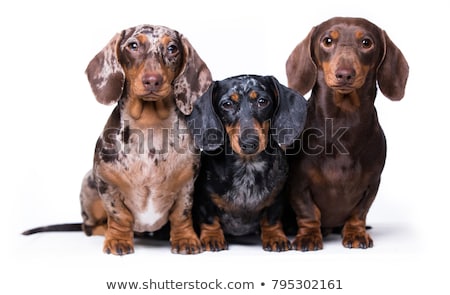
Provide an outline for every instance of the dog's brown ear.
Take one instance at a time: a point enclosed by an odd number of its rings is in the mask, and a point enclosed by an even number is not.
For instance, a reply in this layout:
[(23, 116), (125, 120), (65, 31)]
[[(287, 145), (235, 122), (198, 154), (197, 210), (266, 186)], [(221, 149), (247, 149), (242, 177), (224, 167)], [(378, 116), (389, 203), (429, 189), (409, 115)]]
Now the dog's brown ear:
[(194, 102), (204, 93), (206, 92), (212, 81), (211, 74), (207, 66), (197, 53), (188, 40), (183, 36), (181, 36), (182, 43), (184, 48), (184, 64), (180, 73), (174, 82), (174, 93), (177, 106), (182, 113), (186, 115), (190, 114), (192, 111)]
[(377, 79), (379, 87), (382, 93), (391, 100), (399, 100), (403, 98), (407, 80), (409, 73), (409, 67), (407, 62), (401, 51), (397, 47), (390, 39), (385, 31), (381, 31), (384, 38), (384, 54), (377, 71)]
[(90, 62), (85, 72), (86, 72), (91, 88), (96, 98), (100, 103), (108, 105), (118, 101), (121, 97), (124, 86), (125, 78), (124, 70), (118, 60), (118, 56), (119, 44), (121, 40), (121, 34), (116, 34), (110, 41)]
[(303, 95), (304, 95), (312, 89), (316, 81), (317, 75), (317, 67), (312, 58), (311, 47), (311, 41), (315, 28), (314, 26), (307, 36), (302, 42), (297, 45), (290, 55), (286, 63), (286, 70), (288, 82), (289, 87), (296, 90)]

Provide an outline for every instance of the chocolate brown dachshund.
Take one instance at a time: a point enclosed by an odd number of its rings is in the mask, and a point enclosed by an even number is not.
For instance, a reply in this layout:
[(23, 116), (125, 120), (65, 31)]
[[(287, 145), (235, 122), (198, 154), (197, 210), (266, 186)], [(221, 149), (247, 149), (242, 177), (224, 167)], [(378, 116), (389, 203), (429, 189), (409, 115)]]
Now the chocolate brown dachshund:
[(290, 167), (291, 171), (287, 186), (291, 203), (296, 215), (298, 230), (292, 245), (294, 249), (305, 251), (323, 249), (323, 235), (333, 229), (341, 230), (343, 246), (349, 248), (364, 248), (373, 247), (373, 242), (366, 230), (366, 217), (377, 193), (386, 155), (386, 141), (378, 120), (374, 102), (377, 91), (377, 82), (382, 94), (392, 100), (399, 100), (403, 98), (409, 70), (408, 64), (401, 52), (382, 29), (365, 19), (337, 17), (326, 21), (313, 28), (308, 35), (293, 51), (286, 63), (288, 86), (304, 94), (312, 90), (308, 105), (307, 119), (302, 139), (302, 148), (292, 160)]

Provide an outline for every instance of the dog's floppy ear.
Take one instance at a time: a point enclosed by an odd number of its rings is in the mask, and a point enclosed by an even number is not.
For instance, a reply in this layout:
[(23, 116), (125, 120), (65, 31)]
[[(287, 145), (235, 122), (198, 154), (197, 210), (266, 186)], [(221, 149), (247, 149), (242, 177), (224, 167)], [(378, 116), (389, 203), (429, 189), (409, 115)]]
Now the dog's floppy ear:
[(303, 130), (305, 124), (307, 112), (307, 104), (305, 98), (298, 92), (279, 83), (277, 79), (271, 76), (270, 77), (274, 85), (274, 89), (278, 98), (278, 105), (275, 111), (271, 126), (271, 133), (274, 139), (278, 144), (286, 146), (291, 145), (297, 137), (298, 138)]
[(214, 81), (205, 93), (194, 103), (192, 113), (186, 117), (188, 126), (194, 138), (195, 143), (198, 148), (205, 151), (214, 151), (224, 144), (224, 131), (223, 126), (214, 109), (213, 104), (214, 91), (216, 83)]
[(174, 91), (176, 103), (178, 108), (183, 114), (188, 115), (192, 112), (194, 102), (204, 93), (205, 93), (212, 80), (210, 71), (207, 66), (197, 53), (188, 40), (183, 36), (181, 36), (184, 52), (184, 62), (183, 67), (180, 73), (174, 81)]
[(407, 80), (409, 73), (409, 67), (407, 62), (401, 51), (397, 47), (390, 39), (385, 31), (381, 31), (384, 38), (384, 54), (377, 71), (377, 79), (380, 90), (385, 96), (392, 100), (399, 100), (403, 98)]
[(92, 90), (98, 102), (108, 105), (118, 101), (122, 95), (125, 81), (125, 74), (123, 69), (118, 60), (118, 55), (119, 45), (124, 33), (123, 31), (122, 34), (116, 34), (110, 41), (89, 63), (85, 72), (86, 73)]
[(304, 95), (310, 91), (313, 87), (316, 81), (317, 75), (317, 67), (315, 63), (312, 58), (311, 47), (311, 42), (312, 36), (315, 30), (315, 27), (313, 27), (307, 36), (302, 42), (297, 45), (290, 55), (286, 63), (286, 72), (288, 80), (288, 86)]

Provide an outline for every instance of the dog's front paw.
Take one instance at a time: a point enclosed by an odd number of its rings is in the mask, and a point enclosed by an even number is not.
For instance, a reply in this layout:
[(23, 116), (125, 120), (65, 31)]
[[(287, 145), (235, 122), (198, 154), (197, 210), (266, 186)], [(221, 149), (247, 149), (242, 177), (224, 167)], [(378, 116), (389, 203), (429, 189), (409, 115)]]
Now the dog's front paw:
[(182, 237), (174, 239), (171, 239), (171, 252), (175, 254), (197, 254), (202, 252), (202, 249), (200, 241), (196, 236), (194, 237)]
[(287, 237), (283, 235), (278, 235), (270, 237), (264, 238), (262, 240), (263, 249), (266, 251), (274, 251), (279, 252), (286, 251), (291, 249), (291, 244)]
[(357, 218), (352, 218), (347, 221), (342, 230), (342, 243), (344, 247), (349, 248), (356, 248), (365, 249), (373, 247), (373, 241), (370, 236), (366, 231), (365, 221)]
[(201, 231), (200, 238), (203, 249), (207, 251), (214, 251), (228, 250), (228, 244), (224, 236), (224, 232), (223, 231), (218, 217), (215, 217), (213, 222), (211, 224), (205, 223), (201, 223)]
[(312, 233), (297, 235), (292, 245), (295, 250), (306, 251), (314, 251), (323, 249), (323, 241), (322, 236), (320, 232), (318, 233), (312, 232), (314, 233)]
[(134, 248), (133, 241), (131, 240), (111, 239), (105, 239), (103, 250), (104, 253), (117, 255), (121, 255), (130, 254), (134, 253)]
[(201, 242), (204, 250), (209, 251), (215, 251), (228, 250), (228, 244), (224, 237), (223, 233), (213, 234), (211, 233), (207, 235), (203, 234), (201, 238)]
[(373, 246), (373, 241), (370, 236), (371, 235), (367, 234), (365, 230), (357, 232), (358, 231), (352, 231), (348, 230), (343, 232), (343, 238), (342, 242), (344, 247), (349, 248), (359, 248), (363, 249), (372, 248)]

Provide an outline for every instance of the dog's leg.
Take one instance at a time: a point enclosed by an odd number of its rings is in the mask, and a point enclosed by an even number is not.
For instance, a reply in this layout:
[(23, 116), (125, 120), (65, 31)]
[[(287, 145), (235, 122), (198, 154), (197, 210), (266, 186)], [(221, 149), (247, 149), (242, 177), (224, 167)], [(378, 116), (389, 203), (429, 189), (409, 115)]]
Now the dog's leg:
[(183, 189), (182, 189), (169, 215), (170, 227), (170, 238), (172, 253), (179, 254), (195, 254), (200, 253), (202, 249), (200, 241), (194, 230), (191, 211), (192, 205), (192, 196), (193, 190), (191, 185), (189, 185)]
[(263, 249), (266, 251), (278, 251), (276, 252), (286, 251), (291, 249), (291, 245), (283, 230), (283, 227), (281, 221), (277, 221), (274, 223), (269, 222), (268, 218), (263, 218), (261, 222), (261, 237)]
[(283, 211), (283, 200), (280, 194), (278, 196), (273, 204), (264, 210), (262, 217), (260, 220), (262, 246), (265, 251), (278, 251), (276, 252), (286, 251), (291, 249), (291, 245), (284, 231), (282, 221), (281, 223), (281, 218)]
[(348, 220), (347, 220), (342, 230), (342, 238), (343, 236), (342, 242), (343, 246), (347, 248), (360, 248), (364, 249), (373, 247), (373, 241), (370, 236), (366, 231), (366, 225), (365, 220), (361, 220), (360, 218), (353, 216)]
[(355, 208), (352, 213), (351, 217), (346, 221), (342, 230), (342, 243), (344, 247), (349, 248), (360, 248), (364, 249), (373, 247), (373, 241), (370, 236), (366, 231), (366, 217), (370, 207), (375, 199), (378, 189), (380, 180), (369, 187), (364, 196), (360, 202)]
[(293, 243), (293, 247), (295, 250), (308, 251), (323, 249), (323, 239), (321, 231), (321, 214), (319, 209), (313, 202), (310, 192), (306, 189), (300, 194), (292, 194), (293, 198), (291, 202), (297, 217), (296, 218), (298, 229), (295, 239)]
[(133, 229), (134, 219), (132, 214), (121, 200), (125, 199), (118, 192), (109, 194), (107, 203), (105, 202), (106, 209), (108, 216), (108, 224), (105, 236), (103, 251), (108, 254), (121, 255), (134, 253), (134, 242), (133, 240), (134, 236)]
[(108, 254), (121, 255), (134, 253), (134, 234), (133, 230), (134, 224), (134, 218), (131, 212), (124, 203), (124, 200), (133, 200), (133, 190), (131, 186), (124, 175), (105, 165), (98, 165), (94, 176), (100, 175), (96, 179), (97, 190), (103, 205), (107, 218), (107, 227), (105, 233), (105, 237), (103, 251)]
[(201, 223), (200, 228), (201, 231), (200, 238), (203, 248), (207, 251), (219, 251), (228, 249), (228, 244), (224, 236), (224, 233), (221, 227), (220, 222), (218, 217), (214, 217), (212, 224), (205, 223)]
[[(220, 196), (214, 194), (210, 194), (206, 191), (204, 186), (200, 187), (196, 187), (195, 203), (194, 207), (195, 211), (196, 220), (200, 227), (200, 239), (203, 249), (207, 251), (215, 251), (228, 250), (228, 243), (225, 237), (221, 224), (219, 215), (217, 216), (218, 209), (212, 199), (221, 200)], [(205, 179), (201, 179), (200, 183), (204, 183)]]
[[(119, 192), (113, 192), (112, 188), (105, 183), (101, 182), (99, 183), (95, 181), (92, 171), (89, 171), (84, 178), (80, 195), (80, 200), (82, 211), (83, 223), (82, 227), (86, 235), (104, 235), (105, 238), (103, 250), (105, 253), (119, 255), (134, 253), (133, 238), (133, 231), (132, 227), (133, 219), (131, 214), (121, 201), (112, 201), (121, 199), (113, 196)], [(106, 203), (104, 200), (108, 200)], [(102, 198), (100, 196), (101, 192)]]
[(104, 235), (107, 227), (107, 217), (106, 212), (103, 205), (103, 201), (101, 200), (98, 192), (97, 185), (92, 174), (92, 171), (89, 171), (85, 176), (83, 180), (80, 195), (80, 201), (83, 221), (82, 228), (86, 235), (90, 236), (93, 235)]
[(105, 191), (101, 191), (101, 196), (108, 218), (108, 226), (105, 233), (105, 241), (103, 245), (103, 252), (108, 254), (121, 255), (134, 253), (133, 229), (134, 221), (133, 216), (123, 202), (125, 198), (117, 188), (114, 188), (105, 184), (107, 187)]

